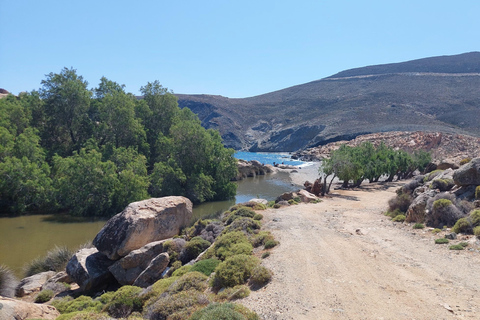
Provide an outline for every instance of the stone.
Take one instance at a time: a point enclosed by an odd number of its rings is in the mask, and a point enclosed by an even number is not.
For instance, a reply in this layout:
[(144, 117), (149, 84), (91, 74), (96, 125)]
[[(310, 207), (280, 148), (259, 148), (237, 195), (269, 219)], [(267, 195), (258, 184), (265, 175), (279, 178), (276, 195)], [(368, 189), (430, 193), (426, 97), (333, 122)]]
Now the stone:
[(189, 224), (192, 217), (192, 203), (188, 198), (177, 196), (169, 196), (171, 197), (154, 198), (129, 204), (122, 212), (116, 215), (109, 220), (96, 236), (93, 242), (94, 246), (112, 260), (116, 260), (125, 256), (132, 251), (138, 249), (151, 242), (157, 241), (173, 237), (179, 233), (181, 229)]
[(161, 275), (168, 265), (170, 260), (167, 252), (160, 254), (152, 260), (145, 270), (140, 274), (134, 282), (133, 285), (145, 288), (151, 285), (161, 278)]
[(298, 193), (299, 198), (300, 196), (301, 201), (307, 203), (314, 202), (318, 200), (318, 197), (315, 195), (305, 190), (300, 190)]
[(413, 201), (409, 207), (406, 214), (406, 222), (424, 222), (426, 213), (426, 209), (427, 203), (430, 198), (434, 197), (436, 193), (432, 190), (429, 190), (423, 193), (416, 197)]
[(69, 286), (64, 284), (69, 284), (73, 282), (73, 280), (65, 271), (61, 271), (48, 280), (43, 284), (41, 289), (44, 290), (52, 290), (56, 294), (70, 290)]
[(456, 169), (460, 168), (451, 160), (444, 160), (437, 164), (437, 170), (455, 169)]
[(0, 320), (14, 320), (37, 319), (55, 319), (60, 316), (60, 314), (55, 307), (49, 305), (41, 304), (37, 304), (9, 298), (1, 297), (0, 295)]
[(28, 294), (35, 292), (40, 291), (43, 285), (51, 278), (56, 275), (56, 271), (47, 271), (30, 276), (25, 278), (21, 280), (16, 289), (16, 297), (22, 297)]
[(318, 196), (322, 194), (323, 189), (323, 185), (321, 179), (316, 179), (314, 183), (313, 182), (312, 190), (310, 192), (315, 195)]
[(114, 278), (108, 268), (115, 262), (107, 258), (107, 256), (100, 252), (95, 248), (84, 248), (76, 252), (67, 264), (66, 271), (69, 276), (79, 285), (81, 291), (91, 292), (105, 288), (111, 283), (114, 282)]
[(465, 164), (455, 171), (453, 175), (453, 178), (456, 184), (461, 186), (476, 185), (480, 185), (480, 158), (474, 158), (469, 162)]
[(255, 177), (259, 175), (263, 175), (274, 172), (273, 166), (269, 165), (264, 165), (259, 162), (260, 161), (252, 160), (253, 161), (238, 160), (237, 165), (238, 173), (236, 177), (231, 180), (238, 181), (248, 177)]
[(282, 201), (287, 201), (292, 199), (298, 195), (294, 192), (285, 192), (277, 198), (277, 202)]
[(138, 277), (148, 266), (152, 260), (161, 253), (163, 252), (163, 243), (169, 240), (163, 240), (150, 243), (139, 249), (130, 252), (129, 254), (117, 261), (108, 268), (118, 282), (122, 285), (132, 285)]
[(249, 202), (259, 203), (261, 204), (268, 205), (268, 200), (264, 199), (254, 198), (248, 201)]
[(457, 239), (457, 234), (455, 232), (451, 232), (453, 233), (447, 234), (446, 233), (445, 238), (448, 239), (453, 240)]
[(313, 185), (314, 184), (309, 181), (305, 181), (304, 184), (304, 189), (309, 192), (311, 192)]

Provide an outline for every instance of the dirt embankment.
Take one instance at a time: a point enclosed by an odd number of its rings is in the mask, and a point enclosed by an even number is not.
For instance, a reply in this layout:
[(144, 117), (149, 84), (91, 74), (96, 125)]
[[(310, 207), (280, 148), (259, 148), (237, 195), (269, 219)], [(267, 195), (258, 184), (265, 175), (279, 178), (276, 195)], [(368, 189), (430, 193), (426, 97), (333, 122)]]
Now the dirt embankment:
[(443, 235), (435, 235), (427, 229), (415, 230), (409, 225), (396, 225), (382, 214), (399, 183), (391, 183), (364, 187), (360, 190), (336, 191), (334, 196), (318, 204), (302, 204), (264, 212), (265, 228), (271, 231), (281, 243), (262, 263), (274, 272), (273, 281), (265, 287), (255, 292), (241, 302), (258, 313), (264, 319), (470, 319), (480, 319), (480, 263), (479, 242), (473, 237), (464, 240), (470, 243), (466, 250), (460, 251), (448, 250), (448, 245), (434, 245), (434, 239)]

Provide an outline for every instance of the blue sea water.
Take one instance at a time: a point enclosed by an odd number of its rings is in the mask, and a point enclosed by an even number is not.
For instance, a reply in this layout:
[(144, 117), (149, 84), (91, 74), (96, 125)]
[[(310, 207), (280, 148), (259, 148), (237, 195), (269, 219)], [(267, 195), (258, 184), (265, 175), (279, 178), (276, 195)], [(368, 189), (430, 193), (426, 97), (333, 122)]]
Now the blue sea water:
[(256, 160), (263, 164), (267, 164), (274, 165), (274, 163), (281, 164), (299, 166), (305, 164), (305, 162), (298, 160), (291, 159), (290, 155), (287, 153), (280, 153), (260, 152), (256, 152), (236, 151), (234, 157), (240, 159), (247, 161)]

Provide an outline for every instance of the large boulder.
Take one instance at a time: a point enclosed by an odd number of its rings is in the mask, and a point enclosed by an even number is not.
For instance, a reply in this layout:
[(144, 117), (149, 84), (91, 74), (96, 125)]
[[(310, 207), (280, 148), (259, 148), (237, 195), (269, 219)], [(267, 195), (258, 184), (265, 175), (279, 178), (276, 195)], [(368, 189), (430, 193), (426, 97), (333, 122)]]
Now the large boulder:
[(323, 188), (323, 184), (321, 180), (322, 179), (316, 179), (314, 183), (313, 184), (312, 188), (310, 192), (315, 195), (318, 196), (322, 194)]
[(462, 186), (475, 185), (480, 185), (480, 158), (476, 158), (465, 164), (454, 172), (453, 177), (455, 184)]
[(127, 255), (119, 260), (108, 268), (118, 282), (122, 285), (132, 285), (138, 277), (149, 265), (154, 258), (163, 252), (163, 243), (169, 240), (164, 240), (162, 241), (152, 242), (139, 249), (132, 251)]
[(28, 294), (35, 292), (40, 291), (43, 285), (51, 278), (56, 275), (56, 271), (47, 271), (30, 276), (25, 278), (21, 280), (16, 289), (16, 297), (22, 297)]
[(426, 213), (426, 209), (428, 200), (434, 197), (437, 193), (433, 190), (429, 190), (423, 193), (416, 197), (413, 201), (409, 207), (406, 214), (406, 222), (424, 222)]
[(23, 301), (2, 297), (0, 295), (0, 320), (10, 320), (39, 319), (55, 319), (60, 316), (60, 314), (55, 307), (48, 305), (31, 303)]
[(305, 190), (300, 190), (298, 193), (299, 198), (300, 196), (301, 201), (307, 203), (314, 202), (318, 201), (318, 197), (315, 195)]
[(161, 274), (167, 267), (170, 261), (168, 253), (165, 252), (160, 254), (151, 261), (147, 267), (137, 278), (132, 285), (140, 287), (145, 288), (153, 284), (161, 278)]
[(114, 278), (108, 268), (115, 262), (111, 260), (95, 248), (84, 248), (76, 252), (67, 264), (66, 271), (69, 276), (77, 283), (82, 291), (91, 292), (105, 288), (111, 283), (114, 282)]
[(157, 241), (173, 237), (179, 233), (181, 228), (188, 225), (192, 217), (192, 203), (188, 198), (177, 196), (154, 198), (132, 203), (127, 206), (122, 212), (116, 215), (109, 220), (96, 236), (93, 242), (94, 246), (112, 260), (117, 260), (134, 250), (138, 249), (151, 242)]

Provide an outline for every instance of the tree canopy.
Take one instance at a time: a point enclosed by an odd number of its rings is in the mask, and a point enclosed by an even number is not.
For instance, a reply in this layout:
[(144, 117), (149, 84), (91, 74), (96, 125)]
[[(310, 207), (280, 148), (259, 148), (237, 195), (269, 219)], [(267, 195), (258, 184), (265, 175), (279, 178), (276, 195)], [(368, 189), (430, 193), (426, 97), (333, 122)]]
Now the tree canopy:
[(40, 90), (0, 99), (0, 213), (15, 213), (57, 211), (86, 216), (110, 216), (122, 210), (128, 203), (154, 196), (181, 195), (190, 198), (194, 203), (232, 198), (236, 192), (236, 185), (230, 181), (236, 174), (236, 162), (233, 150), (224, 148), (219, 132), (204, 129), (196, 115), (188, 109), (179, 109), (176, 97), (157, 81), (146, 84), (141, 90), (144, 99), (138, 99), (133, 94), (125, 92), (125, 87), (102, 76), (98, 87), (90, 90), (86, 81), (73, 69), (64, 68), (60, 72), (47, 74)]

